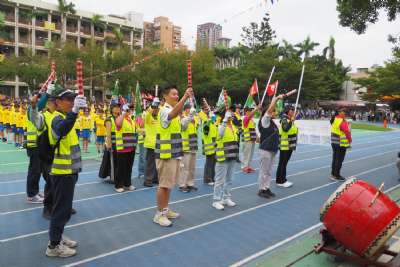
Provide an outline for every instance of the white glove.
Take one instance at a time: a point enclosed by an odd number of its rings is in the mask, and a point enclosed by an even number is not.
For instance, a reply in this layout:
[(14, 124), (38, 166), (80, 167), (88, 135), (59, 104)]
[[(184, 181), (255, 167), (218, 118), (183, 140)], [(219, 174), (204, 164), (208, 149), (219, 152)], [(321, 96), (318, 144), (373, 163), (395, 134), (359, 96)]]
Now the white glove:
[(82, 96), (78, 96), (80, 95), (76, 96), (74, 101), (74, 105), (72, 109), (73, 112), (77, 114), (78, 113), (79, 113), (80, 108), (86, 108), (87, 106), (86, 97)]
[(55, 84), (54, 83), (50, 83), (47, 87), (47, 93), (48, 95), (52, 95), (52, 93), (55, 89)]
[(129, 104), (124, 104), (122, 108), (123, 113), (124, 112), (128, 112), (130, 108), (129, 109)]
[(231, 112), (229, 111), (228, 110), (225, 114), (225, 116), (223, 120), (223, 122), (225, 122), (226, 123), (232, 116)]
[(160, 103), (160, 99), (158, 97), (154, 97), (153, 102), (154, 105), (158, 105)]

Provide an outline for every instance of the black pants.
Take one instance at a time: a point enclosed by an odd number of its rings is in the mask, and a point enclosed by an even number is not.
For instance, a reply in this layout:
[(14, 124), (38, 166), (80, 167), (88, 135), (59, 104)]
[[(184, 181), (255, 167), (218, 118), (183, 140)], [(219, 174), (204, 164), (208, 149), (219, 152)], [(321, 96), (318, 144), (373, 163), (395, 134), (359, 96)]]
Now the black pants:
[(331, 173), (333, 176), (339, 177), (343, 161), (344, 161), (345, 156), (346, 152), (346, 148), (344, 147), (340, 147), (340, 145), (332, 144), (331, 144), (333, 152), (332, 160), (332, 164)]
[(206, 159), (204, 169), (204, 174), (203, 179), (204, 183), (208, 183), (216, 181), (215, 180), (215, 169), (216, 161), (215, 154), (211, 155), (206, 155)]
[(50, 175), (51, 183), (51, 191), (53, 194), (53, 210), (50, 222), (49, 237), (50, 237), (51, 245), (55, 246), (55, 245), (59, 244), (62, 239), (62, 235), (66, 224), (69, 220), (71, 216), (71, 212), (74, 194), (74, 189), (78, 178), (77, 174), (72, 175)]
[(276, 183), (277, 183), (281, 184), (286, 182), (287, 181), (286, 176), (286, 171), (288, 162), (290, 159), (292, 154), (292, 150), (280, 150), (278, 168), (277, 167), (276, 179)]
[(41, 162), (39, 158), (39, 149), (37, 148), (27, 148), (27, 154), (29, 158), (29, 164), (27, 176), (27, 182), (26, 187), (27, 195), (28, 197), (32, 197), (36, 196), (39, 192), (39, 183), (41, 175)]
[(128, 187), (132, 185), (131, 181), (132, 169), (134, 161), (134, 159), (135, 151), (131, 152), (125, 153), (116, 153), (116, 159), (117, 157), (115, 172), (115, 188), (119, 188)]
[(53, 203), (53, 196), (51, 186), (51, 180), (50, 176), (51, 164), (48, 164), (44, 162), (41, 162), (41, 171), (44, 179), (46, 183), (45, 182), (44, 193), (44, 200), (43, 205), (44, 203), (44, 209), (49, 211), (51, 212), (52, 211)]
[(154, 149), (146, 148), (146, 158), (145, 177), (145, 182), (148, 183), (158, 183), (158, 174), (156, 168), (155, 160), (155, 156)]

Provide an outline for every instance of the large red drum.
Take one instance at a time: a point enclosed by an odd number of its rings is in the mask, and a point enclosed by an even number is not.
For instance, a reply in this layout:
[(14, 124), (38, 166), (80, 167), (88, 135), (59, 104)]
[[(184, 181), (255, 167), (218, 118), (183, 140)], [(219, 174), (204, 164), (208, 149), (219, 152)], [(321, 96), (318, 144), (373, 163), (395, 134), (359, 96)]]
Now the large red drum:
[(379, 190), (366, 182), (355, 178), (351, 178), (341, 185), (328, 199), (321, 209), (320, 216), (321, 221), (333, 237), (346, 248), (359, 255), (365, 257), (372, 257), (388, 240), (400, 227), (400, 209), (398, 205), (382, 192), (378, 194)]

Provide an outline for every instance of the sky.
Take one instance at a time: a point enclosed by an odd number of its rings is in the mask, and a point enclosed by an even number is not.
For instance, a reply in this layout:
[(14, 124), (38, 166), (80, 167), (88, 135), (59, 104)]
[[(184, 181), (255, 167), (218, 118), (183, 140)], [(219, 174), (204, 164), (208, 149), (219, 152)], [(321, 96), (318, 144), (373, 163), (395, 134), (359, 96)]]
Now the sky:
[[(294, 44), (303, 41), (309, 35), (314, 42), (320, 43), (314, 53), (320, 53), (328, 44), (331, 35), (336, 39), (336, 57), (343, 60), (344, 64), (354, 69), (369, 67), (375, 64), (381, 65), (391, 57), (391, 45), (387, 40), (388, 34), (400, 34), (400, 19), (393, 22), (388, 22), (385, 14), (381, 13), (379, 22), (369, 26), (365, 34), (359, 35), (347, 28), (341, 27), (338, 22), (338, 14), (336, 10), (336, 0), (274, 0), (273, 6), (270, 0), (160, 0), (114, 0), (110, 1), (98, 0), (72, 0), (77, 9), (84, 10), (100, 14), (124, 14), (129, 11), (142, 12), (145, 21), (152, 21), (155, 16), (166, 16), (176, 25), (182, 27), (182, 41), (193, 50), (196, 39), (197, 25), (209, 22), (221, 24), (223, 28), (223, 37), (232, 38), (231, 47), (241, 41), (242, 26), (247, 26), (252, 22), (260, 23), (265, 13), (269, 13), (271, 26), (276, 32), (278, 42), (284, 39)], [(44, 0), (48, 2), (57, 3), (57, 0)]]

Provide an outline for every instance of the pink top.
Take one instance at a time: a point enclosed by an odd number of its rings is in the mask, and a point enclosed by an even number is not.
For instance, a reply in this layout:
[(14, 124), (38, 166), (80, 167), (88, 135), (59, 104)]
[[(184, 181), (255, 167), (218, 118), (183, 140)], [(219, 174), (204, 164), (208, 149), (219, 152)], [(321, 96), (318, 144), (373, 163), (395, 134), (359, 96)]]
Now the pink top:
[(350, 132), (349, 124), (344, 118), (342, 122), (340, 125), (340, 130), (345, 133), (347, 139), (350, 144), (352, 141), (351, 130)]

